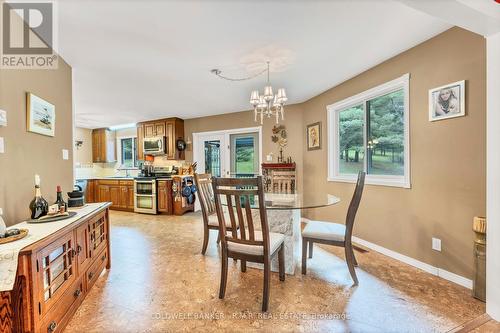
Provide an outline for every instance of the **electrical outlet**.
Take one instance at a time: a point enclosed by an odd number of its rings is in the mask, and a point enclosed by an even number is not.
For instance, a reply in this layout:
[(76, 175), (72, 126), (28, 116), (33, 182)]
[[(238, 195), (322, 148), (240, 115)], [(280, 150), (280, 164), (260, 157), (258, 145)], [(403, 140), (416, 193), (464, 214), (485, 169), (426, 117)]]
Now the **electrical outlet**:
[(69, 151), (66, 149), (62, 149), (62, 156), (63, 160), (68, 160), (69, 158)]
[(441, 239), (436, 238), (432, 238), (432, 249), (437, 251), (441, 252)]

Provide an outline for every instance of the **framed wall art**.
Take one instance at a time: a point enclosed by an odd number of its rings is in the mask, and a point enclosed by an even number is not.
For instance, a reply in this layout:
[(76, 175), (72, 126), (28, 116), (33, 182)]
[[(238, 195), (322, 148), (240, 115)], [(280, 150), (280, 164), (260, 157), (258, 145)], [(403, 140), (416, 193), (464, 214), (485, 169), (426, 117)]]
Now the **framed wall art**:
[(53, 137), (55, 136), (55, 120), (56, 122), (55, 106), (52, 104), (37, 96), (32, 93), (28, 92), (27, 95), (27, 131)]
[(321, 122), (317, 122), (307, 126), (306, 134), (307, 136), (307, 147), (308, 151), (321, 149)]
[(465, 116), (465, 80), (460, 81), (448, 84), (435, 88), (429, 90), (429, 121), (434, 121), (458, 117)]

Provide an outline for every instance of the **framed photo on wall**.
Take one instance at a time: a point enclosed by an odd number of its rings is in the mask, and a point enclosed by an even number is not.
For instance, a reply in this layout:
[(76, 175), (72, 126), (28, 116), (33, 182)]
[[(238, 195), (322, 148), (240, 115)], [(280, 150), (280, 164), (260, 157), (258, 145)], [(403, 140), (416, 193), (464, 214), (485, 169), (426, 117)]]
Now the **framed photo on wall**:
[(429, 91), (429, 121), (433, 121), (465, 116), (465, 80), (463, 80), (434, 88)]
[(27, 130), (31, 132), (53, 137), (55, 136), (55, 120), (56, 122), (55, 106), (39, 97), (29, 92), (27, 94)]
[(307, 147), (308, 151), (321, 149), (321, 122), (317, 122), (307, 126), (306, 134), (307, 138)]

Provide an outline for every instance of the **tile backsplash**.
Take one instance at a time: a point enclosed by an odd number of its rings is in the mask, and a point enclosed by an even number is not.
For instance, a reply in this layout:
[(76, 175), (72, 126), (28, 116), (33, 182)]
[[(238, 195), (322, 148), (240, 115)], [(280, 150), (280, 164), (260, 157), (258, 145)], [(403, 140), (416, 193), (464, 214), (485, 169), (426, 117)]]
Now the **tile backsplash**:
[[(126, 170), (119, 170), (121, 165), (118, 163), (77, 163), (75, 167), (75, 179), (86, 179), (106, 177), (121, 176), (126, 176)], [(154, 166), (160, 167), (173, 166), (182, 166), (186, 161), (169, 160), (161, 156), (157, 156), (154, 162)], [(136, 177), (140, 170), (129, 170), (129, 175), (132, 177)]]

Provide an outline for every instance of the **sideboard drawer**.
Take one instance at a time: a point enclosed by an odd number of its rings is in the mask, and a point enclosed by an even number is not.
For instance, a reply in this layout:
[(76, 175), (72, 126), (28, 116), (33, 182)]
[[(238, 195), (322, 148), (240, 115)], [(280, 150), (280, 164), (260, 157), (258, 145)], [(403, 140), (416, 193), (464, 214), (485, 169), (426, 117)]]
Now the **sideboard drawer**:
[(108, 254), (107, 249), (104, 249), (104, 250), (94, 257), (94, 260), (92, 264), (85, 274), (86, 286), (86, 290), (89, 290), (94, 285), (107, 263), (108, 259)]
[(68, 288), (58, 301), (57, 306), (52, 307), (46, 314), (42, 319), (42, 323), (39, 329), (40, 333), (49, 333), (60, 332), (67, 323), (65, 322), (69, 319), (64, 317), (72, 306), (77, 306), (82, 301), (84, 296), (83, 284), (83, 280), (84, 279), (80, 278)]

